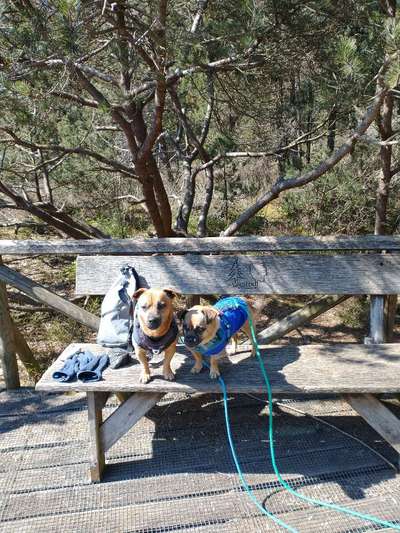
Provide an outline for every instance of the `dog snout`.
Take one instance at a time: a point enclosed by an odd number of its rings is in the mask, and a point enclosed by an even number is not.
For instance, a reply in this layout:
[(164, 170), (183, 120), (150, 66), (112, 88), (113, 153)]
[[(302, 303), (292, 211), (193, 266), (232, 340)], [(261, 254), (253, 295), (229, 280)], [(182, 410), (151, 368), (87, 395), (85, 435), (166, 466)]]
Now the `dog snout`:
[(148, 319), (148, 327), (151, 329), (157, 329), (161, 324), (161, 318), (158, 316), (149, 316)]
[(193, 333), (187, 333), (184, 338), (184, 343), (189, 347), (193, 347), (199, 344), (200, 344), (201, 339), (200, 338), (197, 334)]

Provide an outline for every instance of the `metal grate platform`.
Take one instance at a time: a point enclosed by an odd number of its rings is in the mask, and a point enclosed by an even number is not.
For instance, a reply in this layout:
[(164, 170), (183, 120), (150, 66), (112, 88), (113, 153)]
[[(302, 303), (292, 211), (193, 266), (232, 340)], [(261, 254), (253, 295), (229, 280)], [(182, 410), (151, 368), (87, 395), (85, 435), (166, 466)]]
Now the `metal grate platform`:
[[(0, 531), (6, 533), (71, 531), (152, 533), (171, 532), (244, 533), (282, 530), (259, 513), (242, 490), (229, 453), (225, 432), (221, 396), (211, 395), (188, 398), (183, 395), (169, 395), (110, 450), (104, 482), (94, 485), (89, 483), (86, 437), (86, 404), (83, 395), (52, 395), (23, 390), (15, 393), (0, 392)], [(342, 401), (330, 399), (282, 400), (274, 409), (278, 465), (285, 478), (306, 495), (346, 505), (354, 509), (400, 523), (400, 476), (378, 456), (357, 442), (317, 421), (288, 410), (285, 406), (307, 411), (359, 437), (392, 461), (396, 461), (394, 451)], [(261, 399), (241, 395), (231, 397), (230, 404), (233, 433), (245, 475), (259, 500), (272, 512), (301, 532), (362, 532), (379, 530), (378, 526), (333, 512), (310, 507), (284, 491), (275, 479), (268, 455), (268, 409)], [(109, 413), (118, 406), (113, 397), (106, 408)]]

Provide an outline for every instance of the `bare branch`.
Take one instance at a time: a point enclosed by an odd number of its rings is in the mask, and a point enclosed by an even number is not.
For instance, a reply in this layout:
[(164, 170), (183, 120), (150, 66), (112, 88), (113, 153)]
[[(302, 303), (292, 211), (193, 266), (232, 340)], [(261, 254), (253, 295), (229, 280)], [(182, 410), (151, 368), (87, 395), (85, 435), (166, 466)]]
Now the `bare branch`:
[[(200, 72), (214, 72), (224, 70), (234, 70), (238, 68), (244, 70), (248, 68), (253, 68), (260, 65), (260, 61), (241, 63), (236, 63), (240, 60), (250, 58), (252, 53), (254, 52), (261, 42), (261, 39), (257, 39), (251, 46), (242, 53), (234, 54), (225, 58), (211, 62), (192, 66), (185, 69), (178, 69), (172, 74), (166, 77), (166, 84), (169, 88), (174, 85), (182, 78)], [(152, 80), (132, 89), (130, 94), (136, 96), (156, 86), (156, 82)]]
[(98, 108), (98, 103), (94, 100), (92, 100), (86, 99), (82, 97), (71, 93), (59, 91), (51, 91), (49, 94), (74, 102), (87, 107)]
[(193, 22), (190, 31), (192, 34), (196, 33), (198, 27), (202, 19), (204, 13), (207, 7), (208, 1), (209, 0), (198, 0), (198, 4), (197, 11), (193, 20)]
[(106, 157), (98, 153), (88, 149), (80, 147), (66, 147), (59, 145), (43, 145), (30, 142), (21, 138), (13, 131), (9, 128), (4, 126), (0, 126), (0, 131), (3, 131), (9, 135), (14, 140), (15, 144), (34, 150), (53, 151), (65, 154), (76, 154), (90, 157), (114, 168), (123, 174), (140, 181), (138, 176), (128, 167), (116, 161)]
[(102, 45), (90, 52), (81, 57), (77, 60), (77, 63), (81, 63), (86, 61), (99, 53), (109, 46), (113, 41), (113, 38), (111, 38)]
[(95, 68), (88, 65), (82, 64), (78, 62), (72, 62), (64, 57), (59, 59), (47, 59), (41, 60), (29, 59), (23, 63), (35, 68), (40, 69), (50, 69), (57, 68), (71, 64), (72, 64), (78, 68), (83, 72), (89, 76), (97, 78), (105, 82), (110, 83), (113, 85), (118, 86), (118, 82), (113, 76), (104, 73)]

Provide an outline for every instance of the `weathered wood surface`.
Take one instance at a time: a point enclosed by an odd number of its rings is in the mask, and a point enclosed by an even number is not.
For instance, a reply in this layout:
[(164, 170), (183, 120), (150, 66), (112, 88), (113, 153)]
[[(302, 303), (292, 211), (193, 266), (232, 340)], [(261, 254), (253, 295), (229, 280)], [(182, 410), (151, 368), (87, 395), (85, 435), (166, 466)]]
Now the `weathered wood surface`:
[(211, 256), (190, 254), (185, 256), (118, 257), (110, 256), (79, 256), (77, 262), (77, 275), (76, 290), (77, 294), (104, 294), (118, 274), (121, 267), (126, 264), (134, 266), (140, 275), (143, 285), (174, 288), (185, 294), (324, 294), (400, 294), (400, 255), (389, 254), (307, 255), (269, 256)]
[(35, 300), (48, 306), (85, 325), (95, 331), (98, 329), (100, 318), (63, 298), (36, 282), (17, 272), (3, 265), (0, 265), (0, 281), (16, 288)]
[(103, 423), (100, 428), (100, 435), (102, 448), (105, 452), (122, 437), (135, 424), (163, 397), (164, 393), (152, 393), (138, 392), (133, 394), (120, 405)]
[(88, 392), (87, 395), (89, 432), (89, 444), (90, 466), (90, 477), (92, 482), (99, 482), (101, 479), (102, 473), (105, 466), (105, 457), (100, 434), (100, 426), (102, 422), (102, 408), (106, 400), (107, 393), (102, 392)]
[(248, 236), (238, 237), (180, 238), (134, 239), (122, 239), (58, 240), (51, 241), (23, 240), (0, 240), (0, 255), (25, 255), (48, 254), (72, 255), (113, 254), (123, 254), (183, 253), (241, 252), (252, 251), (265, 252), (286, 251), (352, 250), (400, 250), (400, 236), (386, 236), (366, 235), (353, 237), (344, 236), (290, 237), (285, 236), (279, 237)]
[(281, 338), (288, 333), (307, 323), (325, 312), (335, 306), (350, 298), (351, 296), (344, 295), (346, 296), (325, 296), (316, 299), (290, 314), (284, 318), (272, 324), (257, 334), (258, 340), (263, 342), (270, 343), (275, 341)]
[[(14, 332), (14, 327), (9, 310), (7, 293), (5, 284), (0, 282), (0, 361), (3, 372), (5, 385), (7, 389), (14, 389), (20, 386), (19, 374), (16, 356), (16, 346)], [(0, 258), (0, 269), (2, 264), (1, 257)]]
[[(398, 344), (369, 345), (349, 344), (288, 346), (262, 346), (261, 348), (274, 393), (294, 394), (303, 393), (387, 393), (400, 391), (400, 348)], [(37, 390), (59, 392), (71, 390), (83, 391), (180, 392), (190, 393), (197, 392), (220, 392), (219, 382), (209, 378), (208, 370), (196, 375), (190, 373), (190, 369), (193, 365), (193, 360), (180, 346), (172, 362), (172, 367), (176, 373), (175, 381), (167, 381), (162, 378), (162, 365), (151, 366), (152, 380), (144, 385), (139, 382), (141, 366), (137, 363), (116, 370), (106, 369), (103, 376), (103, 380), (96, 383), (59, 383), (52, 379), (53, 372), (61, 368), (66, 358), (77, 349), (82, 346), (96, 353), (107, 351), (95, 344), (71, 344), (45, 373), (36, 386)], [(250, 356), (249, 347), (243, 346), (241, 352), (221, 362), (221, 370), (229, 392), (265, 393), (265, 387), (257, 360)]]
[(371, 394), (349, 394), (343, 396), (359, 415), (361, 415), (368, 423), (372, 427), (400, 453), (400, 420), (380, 401)]

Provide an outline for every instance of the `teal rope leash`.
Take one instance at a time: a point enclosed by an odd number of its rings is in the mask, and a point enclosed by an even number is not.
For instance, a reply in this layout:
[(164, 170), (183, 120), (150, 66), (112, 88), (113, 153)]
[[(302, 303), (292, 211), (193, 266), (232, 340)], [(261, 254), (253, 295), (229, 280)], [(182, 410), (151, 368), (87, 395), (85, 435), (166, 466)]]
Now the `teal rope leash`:
[[(392, 522), (380, 519), (374, 516), (365, 514), (331, 503), (305, 496), (299, 493), (288, 484), (282, 477), (277, 466), (276, 462), (273, 438), (273, 418), (271, 410), (272, 402), (272, 391), (268, 376), (262, 359), (253, 324), (251, 315), (249, 312), (248, 317), (253, 342), (256, 349), (256, 355), (258, 359), (263, 377), (267, 388), (268, 398), (268, 402), (270, 407), (269, 420), (269, 439), (271, 462), (276, 476), (280, 484), (290, 493), (294, 496), (304, 501), (314, 505), (333, 510), (383, 526), (392, 528), (400, 532), (400, 525), (396, 524)], [(235, 454), (231, 444), (229, 421), (229, 417), (225, 416), (225, 419), (227, 427), (228, 439), (231, 447), (232, 455)], [(227, 404), (226, 387), (221, 377), (220, 380), (223, 384), (224, 400), (224, 408), (227, 412)], [(283, 526), (292, 531), (294, 530), (285, 524)], [(239, 473), (240, 465), (235, 463)], [(239, 475), (242, 480), (243, 475), (240, 471)]]
[[(285, 529), (293, 533), (298, 533), (298, 530), (290, 526), (270, 512), (258, 501), (249, 485), (248, 484), (244, 476), (236, 451), (231, 432), (230, 421), (228, 407), (228, 399), (226, 386), (224, 381), (220, 375), (218, 379), (220, 383), (223, 395), (223, 400), (225, 420), (226, 429), (232, 457), (239, 477), (243, 487), (246, 491), (249, 497), (259, 510), (266, 516)], [(209, 365), (203, 361), (204, 365), (209, 368)]]

